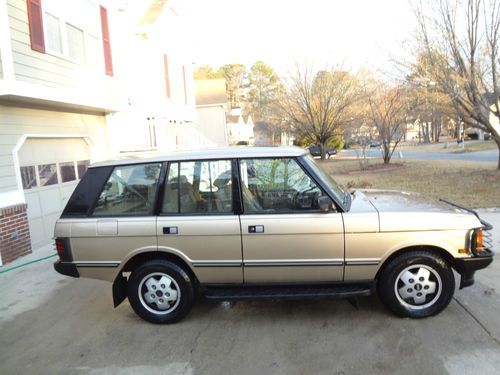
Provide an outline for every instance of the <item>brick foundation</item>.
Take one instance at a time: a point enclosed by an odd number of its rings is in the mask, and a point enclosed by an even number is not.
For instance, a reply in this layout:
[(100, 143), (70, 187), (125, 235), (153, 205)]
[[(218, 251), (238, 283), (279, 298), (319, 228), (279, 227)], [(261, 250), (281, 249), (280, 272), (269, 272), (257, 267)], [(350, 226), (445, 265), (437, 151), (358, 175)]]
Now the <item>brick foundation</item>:
[(17, 204), (17, 205), (1, 208), (0, 209), (0, 252), (3, 264), (11, 262), (21, 256), (32, 252), (29, 228), (27, 216), (27, 204)]

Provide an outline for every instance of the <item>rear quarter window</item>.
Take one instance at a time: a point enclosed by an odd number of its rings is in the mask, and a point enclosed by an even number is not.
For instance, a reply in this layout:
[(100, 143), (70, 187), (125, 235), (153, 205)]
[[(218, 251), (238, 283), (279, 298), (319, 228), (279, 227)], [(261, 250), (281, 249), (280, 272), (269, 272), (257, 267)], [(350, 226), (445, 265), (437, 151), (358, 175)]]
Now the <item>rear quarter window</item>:
[(153, 214), (159, 177), (162, 165), (161, 163), (149, 163), (147, 164), (140, 164), (116, 166), (104, 185), (100, 193), (91, 216), (124, 216), (147, 215)]
[(111, 173), (112, 167), (101, 167), (97, 168), (90, 168), (81, 179), (70, 198), (61, 216), (62, 218), (69, 217), (86, 217), (100, 193), (104, 184)]

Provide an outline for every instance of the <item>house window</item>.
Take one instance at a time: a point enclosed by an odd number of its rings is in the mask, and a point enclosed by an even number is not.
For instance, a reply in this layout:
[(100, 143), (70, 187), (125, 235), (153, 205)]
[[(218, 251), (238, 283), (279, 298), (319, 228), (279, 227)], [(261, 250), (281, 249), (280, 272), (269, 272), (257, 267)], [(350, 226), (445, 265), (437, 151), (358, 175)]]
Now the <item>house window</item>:
[(81, 179), (87, 170), (89, 165), (90, 165), (90, 161), (88, 160), (79, 160), (81, 161), (77, 161), (77, 165), (78, 177), (79, 178)]
[(59, 18), (56, 17), (46, 12), (45, 16), (45, 20), (46, 30), (45, 30), (47, 45), (47, 51), (52, 52), (58, 54), (63, 54), (63, 49), (61, 27)]
[(40, 182), (40, 186), (46, 186), (53, 185), (58, 183), (57, 170), (57, 168), (55, 163), (51, 164), (38, 165), (38, 170)]
[(59, 164), (62, 183), (76, 180), (76, 176), (74, 162), (68, 162)]
[(92, 0), (74, 0), (70, 1), (56, 0), (28, 0), (28, 10), (31, 46), (33, 50), (54, 55), (78, 63), (88, 63), (95, 66), (103, 66), (103, 50), (98, 48), (101, 37), (101, 27), (99, 5)]
[(23, 189), (29, 189), (37, 187), (37, 183), (36, 179), (35, 168), (34, 166), (24, 166), (20, 168), (22, 181)]
[(66, 27), (68, 39), (68, 54), (71, 59), (81, 62), (85, 62), (85, 51), (84, 32), (80, 29), (67, 23)]

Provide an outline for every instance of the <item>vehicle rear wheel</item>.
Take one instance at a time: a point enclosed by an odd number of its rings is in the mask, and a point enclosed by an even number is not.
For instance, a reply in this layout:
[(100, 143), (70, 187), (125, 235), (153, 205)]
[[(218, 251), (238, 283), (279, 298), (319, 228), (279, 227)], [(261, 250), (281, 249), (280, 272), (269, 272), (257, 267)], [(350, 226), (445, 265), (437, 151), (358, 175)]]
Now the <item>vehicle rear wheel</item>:
[(389, 309), (399, 316), (417, 318), (422, 318), (434, 315), (442, 311), (449, 303), (453, 297), (455, 286), (453, 271), (446, 261), (437, 255), (427, 251), (410, 251), (394, 258), (383, 270), (378, 282), (378, 293), (380, 298)]
[(181, 267), (174, 263), (160, 259), (145, 262), (133, 271), (128, 281), (128, 298), (131, 305), (135, 312), (143, 319), (156, 324), (167, 324), (176, 322), (184, 318), (189, 312), (193, 306), (195, 297), (193, 282), (187, 272)]

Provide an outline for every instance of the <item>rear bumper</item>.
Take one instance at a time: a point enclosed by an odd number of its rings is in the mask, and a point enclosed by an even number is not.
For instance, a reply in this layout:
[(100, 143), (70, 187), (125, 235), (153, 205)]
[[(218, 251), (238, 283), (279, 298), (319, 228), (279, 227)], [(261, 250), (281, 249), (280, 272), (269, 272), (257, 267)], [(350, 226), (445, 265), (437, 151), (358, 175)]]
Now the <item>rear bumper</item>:
[(77, 278), (80, 277), (78, 270), (75, 264), (67, 262), (62, 262), (59, 260), (54, 263), (54, 269), (59, 273), (63, 275)]
[(474, 284), (474, 275), (476, 271), (485, 268), (491, 264), (493, 260), (493, 252), (487, 252), (485, 255), (476, 257), (455, 259), (456, 267), (457, 270), (461, 275), (460, 289)]

